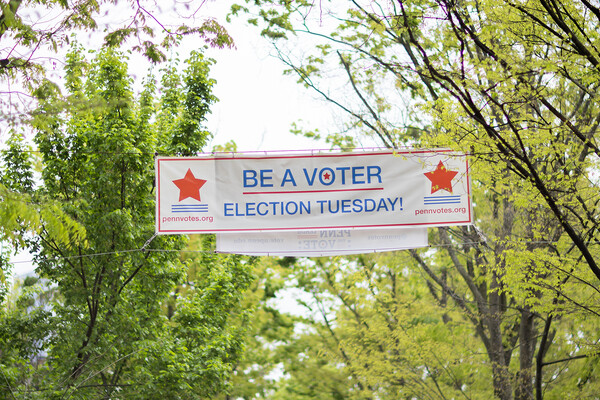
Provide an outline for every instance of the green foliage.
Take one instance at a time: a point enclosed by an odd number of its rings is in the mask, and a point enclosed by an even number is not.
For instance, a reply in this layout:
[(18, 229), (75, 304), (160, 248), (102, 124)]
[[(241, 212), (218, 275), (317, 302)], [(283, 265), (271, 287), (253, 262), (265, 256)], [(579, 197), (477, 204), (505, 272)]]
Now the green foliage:
[(271, 398), (281, 374), (281, 358), (279, 349), (282, 343), (290, 343), (294, 335), (294, 323), (298, 318), (290, 316), (278, 310), (274, 305), (278, 291), (284, 287), (286, 274), (270, 259), (264, 258), (259, 261), (255, 257), (252, 261), (255, 278), (245, 295), (243, 301), (244, 308), (252, 311), (252, 318), (244, 321), (245, 333), (244, 341), (245, 345), (244, 353), (235, 365), (230, 389), (216, 398), (220, 400), (237, 399)]
[(8, 190), (30, 192), (32, 191), (34, 186), (33, 175), (33, 161), (30, 154), (31, 149), (24, 144), (24, 140), (22, 136), (13, 133), (7, 142), (8, 148), (3, 151), (2, 162), (3, 165), (0, 177), (0, 181)]
[(44, 233), (58, 243), (69, 246), (74, 243), (85, 244), (85, 231), (83, 227), (71, 218), (59, 207), (57, 203), (33, 192), (34, 188), (33, 159), (31, 149), (25, 143), (21, 136), (13, 132), (7, 143), (7, 148), (1, 152), (0, 183), (0, 239), (2, 251), (0, 255), (0, 304), (2, 304), (9, 285), (9, 279), (12, 269), (9, 260), (10, 253), (26, 247), (27, 238), (33, 235)]
[[(56, 52), (69, 42), (69, 35), (78, 32), (92, 32), (97, 33), (107, 27), (104, 31), (104, 47), (120, 47), (133, 42), (131, 49), (142, 54), (152, 63), (167, 61), (165, 52), (177, 44), (183, 37), (190, 36), (201, 40), (207, 45), (220, 48), (233, 46), (233, 41), (222, 26), (212, 19), (206, 19), (193, 26), (185, 25), (181, 20), (194, 14), (202, 7), (202, 2), (190, 2), (183, 6), (175, 2), (169, 5), (161, 4), (174, 13), (170, 16), (149, 2), (128, 1), (124, 2), (104, 1), (82, 1), (74, 5), (62, 0), (55, 0), (43, 2), (35, 1), (12, 0), (3, 2), (0, 6), (0, 39), (7, 50), (0, 65), (0, 76), (7, 78), (15, 78), (21, 74), (28, 78), (44, 78), (46, 66), (36, 63), (34, 54), (41, 48)], [(57, 15), (57, 18), (45, 18), (46, 14)], [(120, 24), (112, 23), (117, 16)]]
[[(307, 3), (276, 1), (247, 2), (233, 11), (247, 13), (269, 39), (276, 41), (280, 57), (301, 83), (335, 105), (349, 118), (345, 128), (333, 134), (341, 143), (349, 138), (374, 140), (378, 145), (393, 148), (404, 146), (447, 147), (470, 154), (470, 166), (477, 224), (472, 228), (443, 228), (431, 234), (432, 250), (410, 253), (427, 285), (429, 300), (420, 307), (433, 315), (441, 310), (426, 307), (433, 299), (441, 308), (452, 304), (458, 314), (451, 321), (463, 320), (475, 341), (457, 349), (466, 360), (471, 347), (486, 354), (469, 366), (482, 380), (465, 382), (469, 398), (536, 399), (560, 397), (579, 398), (597, 389), (597, 383), (589, 378), (598, 354), (599, 223), (598, 146), (597, 123), (599, 74), (597, 70), (598, 14), (595, 4), (539, 0), (526, 2), (368, 1)], [(436, 363), (424, 356), (396, 360), (382, 368), (372, 367), (351, 375), (362, 378), (367, 391), (392, 381), (386, 374), (387, 370), (418, 371)], [(354, 330), (352, 349), (362, 362), (384, 359), (389, 344), (366, 330)], [(442, 349), (440, 362), (451, 377), (466, 374), (448, 367), (457, 361), (443, 350), (445, 337), (452, 337), (452, 324), (449, 320), (437, 326), (443, 334), (429, 347)], [(447, 387), (443, 377), (434, 375), (433, 391), (408, 394), (415, 397), (461, 396)], [(308, 34), (311, 46), (307, 49), (291, 34)], [(385, 392), (394, 398), (394, 390), (408, 390), (406, 382)], [(369, 303), (366, 316), (376, 315), (377, 304)], [(312, 292), (311, 280), (305, 279), (298, 285)], [(398, 314), (401, 327), (410, 321), (407, 315)], [(372, 339), (385, 350), (377, 351), (366, 338)], [(341, 310), (333, 309), (337, 319), (342, 318)], [(315, 130), (296, 130), (313, 136)], [(308, 379), (298, 387), (311, 387)], [(419, 340), (418, 332), (411, 332), (411, 337)], [(409, 261), (398, 263), (400, 271)], [(336, 270), (334, 262), (325, 269)]]
[[(91, 61), (87, 61), (76, 44), (67, 58), (67, 98), (52, 90), (41, 102), (33, 122), (37, 132), (35, 140), (41, 155), (41, 186), (30, 194), (54, 203), (55, 220), (64, 215), (86, 229), (86, 243), (52, 235), (42, 229), (31, 239), (39, 276), (48, 284), (32, 296), (25, 293), (16, 296), (16, 311), (3, 310), (0, 354), (7, 376), (0, 384), (1, 397), (60, 399), (126, 398), (131, 399), (199, 399), (213, 396), (226, 390), (232, 370), (243, 349), (244, 325), (249, 316), (241, 303), (243, 294), (252, 281), (252, 265), (239, 257), (210, 254), (211, 244), (209, 240), (199, 246), (208, 252), (182, 260), (179, 256), (187, 244), (183, 236), (154, 236), (154, 153), (194, 154), (204, 146), (209, 135), (201, 126), (214, 99), (211, 93), (212, 81), (208, 77), (210, 63), (196, 52), (186, 61), (187, 67), (180, 73), (177, 63), (171, 64), (162, 88), (157, 88), (153, 77), (148, 78), (139, 97), (134, 95), (125, 55), (110, 49), (99, 50)], [(37, 304), (38, 298), (48, 292), (54, 293), (48, 303)], [(14, 158), (14, 167), (28, 170), (26, 161)], [(10, 333), (21, 329), (24, 334), (13, 338)], [(157, 99), (156, 92), (164, 89), (165, 96)], [(14, 156), (25, 156), (28, 152), (14, 151)], [(63, 106), (62, 113), (53, 112)], [(193, 277), (187, 270), (197, 271)]]
[[(217, 100), (211, 93), (215, 81), (208, 78), (208, 70), (213, 61), (211, 60), (205, 61), (201, 53), (196, 52), (192, 52), (189, 59), (185, 62), (189, 65), (185, 72), (184, 84), (185, 90), (185, 99), (182, 104), (184, 111), (181, 115), (174, 130), (173, 138), (171, 142), (170, 153), (185, 155), (191, 155), (199, 152), (204, 144), (208, 132), (201, 130), (202, 124), (206, 119), (211, 104)], [(189, 139), (193, 137), (197, 138), (194, 141)]]
[(209, 106), (218, 100), (211, 91), (216, 81), (208, 77), (208, 70), (214, 61), (210, 59), (206, 60), (200, 52), (192, 52), (186, 63), (189, 66), (185, 69), (183, 77), (176, 73), (175, 65), (169, 65), (163, 70), (162, 85), (163, 96), (160, 101), (161, 112), (157, 118), (159, 130), (165, 133), (166, 137), (159, 137), (160, 153), (175, 155), (192, 155), (198, 153), (204, 145), (209, 134), (203, 127), (207, 115), (210, 111)]
[(235, 141), (231, 140), (229, 141), (223, 145), (217, 145), (213, 146), (213, 152), (236, 152), (237, 150), (237, 145)]
[[(6, 398), (14, 397), (19, 388), (30, 386), (35, 387), (40, 387), (44, 385), (49, 372), (45, 362), (45, 341), (48, 333), (51, 329), (51, 313), (46, 307), (54, 293), (36, 278), (31, 277), (21, 281), (16, 281), (12, 288), (12, 292), (0, 311), (0, 361), (3, 383), (0, 388), (0, 393)], [(22, 398), (39, 398), (38, 393), (32, 394), (24, 394)]]

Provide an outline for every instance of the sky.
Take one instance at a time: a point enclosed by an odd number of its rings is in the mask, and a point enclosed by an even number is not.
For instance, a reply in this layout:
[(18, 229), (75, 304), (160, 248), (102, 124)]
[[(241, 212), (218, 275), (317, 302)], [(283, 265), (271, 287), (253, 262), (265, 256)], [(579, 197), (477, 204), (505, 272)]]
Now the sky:
[(210, 55), (218, 61), (211, 74), (216, 81), (215, 94), (220, 100), (213, 108), (206, 125), (214, 135), (213, 144), (223, 144), (230, 140), (235, 140), (240, 151), (270, 150), (287, 150), (306, 149), (325, 146), (314, 141), (289, 133), (292, 123), (300, 120), (313, 127), (322, 127), (329, 123), (330, 117), (327, 111), (329, 106), (296, 83), (293, 76), (283, 76), (283, 63), (269, 54), (270, 48), (259, 38), (240, 35), (236, 38), (237, 49), (212, 51)]
[(292, 123), (302, 120), (302, 126), (321, 128), (332, 124), (332, 107), (296, 82), (296, 76), (283, 75), (285, 67), (281, 61), (273, 56), (273, 49), (267, 41), (259, 36), (259, 29), (245, 23), (244, 17), (233, 18), (231, 23), (226, 22), (225, 17), (229, 2), (216, 1), (203, 3), (204, 15), (213, 16), (224, 25), (235, 41), (235, 49), (210, 49), (205, 53), (217, 62), (211, 70), (211, 77), (217, 80), (213, 93), (221, 100), (211, 108), (212, 112), (207, 122), (208, 130), (214, 133), (212, 145), (223, 144), (233, 139), (237, 143), (239, 151), (292, 150), (319, 148), (324, 148), (325, 144), (289, 133)]

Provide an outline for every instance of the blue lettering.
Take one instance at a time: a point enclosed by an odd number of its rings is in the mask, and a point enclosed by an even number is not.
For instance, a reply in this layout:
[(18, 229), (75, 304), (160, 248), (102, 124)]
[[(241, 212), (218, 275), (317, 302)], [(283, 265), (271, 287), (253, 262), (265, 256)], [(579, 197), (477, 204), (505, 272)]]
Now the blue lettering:
[(385, 209), (385, 211), (389, 211), (388, 209), (384, 198), (381, 198), (378, 205), (377, 209), (378, 213), (381, 209)]
[(239, 205), (239, 203), (235, 203), (235, 216), (243, 216), (246, 214), (240, 214), (238, 209)]
[(246, 203), (246, 215), (249, 216), (255, 216), (255, 203)]
[(366, 182), (363, 180), (358, 180), (359, 177), (362, 177), (366, 175), (362, 172), (359, 172), (359, 170), (364, 170), (365, 167), (363, 166), (359, 167), (352, 167), (352, 183), (355, 184), (363, 184)]
[(320, 206), (320, 211), (322, 215), (324, 212), (324, 203), (327, 201), (325, 200), (317, 200), (317, 204), (318, 202)]
[[(293, 215), (297, 213), (298, 211), (298, 206), (296, 202), (287, 202), (285, 206), (285, 210), (288, 214)], [(290, 210), (290, 205), (293, 205), (293, 212), (291, 211)]]
[(310, 201), (306, 203), (302, 201), (300, 201), (300, 214), (303, 214), (303, 211), (306, 211), (307, 215), (311, 213), (311, 209), (310, 205), (311, 205)]
[(334, 212), (332, 209), (332, 200), (328, 201), (329, 205), (329, 212), (332, 214), (338, 213), (339, 211), (339, 200), (336, 200), (336, 208)]
[(310, 178), (309, 178), (307, 170), (304, 168), (303, 170), (308, 184), (310, 185), (308, 186), (312, 186), (314, 182), (316, 177), (317, 169), (313, 169), (312, 179)]
[(353, 206), (352, 210), (357, 213), (358, 213), (363, 211), (363, 204), (361, 200), (359, 199), (354, 199), (352, 202)]
[(394, 199), (393, 203), (389, 197), (388, 199), (387, 199), (390, 204), (390, 206), (392, 210), (393, 211), (395, 207), (395, 205), (398, 201), (398, 198), (394, 198)]
[[(259, 202), (256, 209), (258, 214), (262, 216), (267, 215), (268, 213), (268, 204), (265, 202)], [(264, 212), (261, 212), (261, 206), (267, 207), (266, 208)]]
[(341, 201), (342, 211), (342, 213), (349, 213), (351, 212), (350, 208), (351, 204), (351, 200), (347, 199), (345, 199)]
[(273, 179), (272, 178), (272, 176), (265, 176), (265, 173), (273, 173), (273, 170), (271, 169), (267, 170), (260, 170), (260, 173), (261, 187), (273, 187), (273, 184), (271, 183), (265, 183), (265, 181)]
[[(252, 170), (243, 170), (243, 186), (246, 187), (253, 187), (257, 186), (258, 182), (256, 178), (257, 174), (256, 171)], [(250, 181), (251, 183), (248, 182)]]
[(371, 183), (371, 178), (377, 178), (379, 183), (383, 183), (380, 175), (381, 173), (381, 168), (378, 166), (368, 166), (367, 169), (367, 177), (368, 183)]
[(231, 216), (235, 215), (233, 213), (232, 207), (233, 209), (233, 203), (224, 203), (224, 216)]
[(297, 186), (294, 178), (292, 173), (290, 169), (286, 169), (284, 175), (281, 185), (282, 188), (287, 182), (291, 182), (293, 186)]
[[(364, 202), (364, 211), (367, 212), (371, 212), (375, 210), (376, 208), (376, 202), (372, 199), (365, 199)], [(369, 204), (372, 204), (372, 206), (370, 209)]]
[(336, 169), (337, 171), (341, 171), (341, 182), (343, 186), (346, 182), (345, 177), (346, 179), (346, 171), (349, 171), (350, 169), (350, 167), (337, 167)]

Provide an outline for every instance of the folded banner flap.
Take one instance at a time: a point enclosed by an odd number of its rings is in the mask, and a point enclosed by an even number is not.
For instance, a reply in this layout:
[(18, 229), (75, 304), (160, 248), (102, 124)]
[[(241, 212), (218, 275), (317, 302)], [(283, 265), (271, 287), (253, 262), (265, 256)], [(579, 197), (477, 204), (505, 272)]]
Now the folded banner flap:
[(425, 247), (428, 245), (427, 228), (407, 228), (405, 229), (354, 229), (332, 230), (316, 230), (289, 232), (226, 233), (217, 233), (217, 252), (251, 255), (294, 256), (299, 257), (329, 256), (379, 252)]

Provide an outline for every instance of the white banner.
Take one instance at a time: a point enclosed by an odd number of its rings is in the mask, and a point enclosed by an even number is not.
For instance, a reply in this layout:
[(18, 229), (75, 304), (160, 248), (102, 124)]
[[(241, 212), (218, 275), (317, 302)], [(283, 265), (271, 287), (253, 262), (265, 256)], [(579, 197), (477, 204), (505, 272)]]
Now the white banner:
[(394, 153), (390, 151), (304, 154), (261, 153), (257, 154), (233, 153), (208, 156), (156, 159), (157, 188), (156, 231), (160, 234), (335, 229), (364, 228), (421, 227), (471, 224), (473, 220), (467, 157), (445, 150), (407, 150)]
[(321, 230), (270, 232), (244, 233), (217, 233), (217, 252), (264, 256), (264, 255), (304, 257), (325, 256), (391, 251), (424, 247), (428, 246), (427, 228), (408, 228), (404, 229), (361, 229)]

